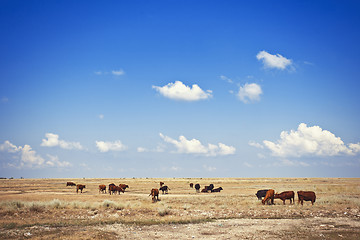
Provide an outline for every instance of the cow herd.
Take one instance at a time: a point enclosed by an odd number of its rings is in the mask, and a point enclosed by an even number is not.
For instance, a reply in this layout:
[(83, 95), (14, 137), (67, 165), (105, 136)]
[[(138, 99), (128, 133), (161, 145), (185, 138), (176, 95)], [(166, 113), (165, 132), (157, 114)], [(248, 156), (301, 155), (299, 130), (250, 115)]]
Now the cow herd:
[[(285, 191), (278, 194), (272, 189), (265, 189), (263, 190), (259, 190), (255, 195), (259, 198), (257, 199), (262, 200), (262, 204), (274, 204), (274, 199), (280, 199), (282, 200), (284, 205), (285, 205), (285, 200), (289, 199), (290, 200), (290, 204), (294, 204), (295, 202), (295, 195), (294, 191)], [(298, 203), (302, 203), (300, 204), (303, 205), (303, 201), (311, 201), (312, 205), (313, 205), (316, 200), (316, 194), (312, 191), (297, 191), (298, 197)]]
[[(264, 189), (262, 190), (258, 190), (256, 194), (255, 194), (259, 200), (261, 200), (264, 206), (266, 202), (268, 205), (274, 204), (274, 199), (281, 199), (285, 206), (285, 200), (290, 200), (290, 204), (295, 204), (295, 195), (294, 191), (286, 191), (279, 193), (275, 193), (274, 189)], [(303, 205), (303, 201), (311, 201), (312, 205), (313, 205), (316, 199), (316, 194), (312, 191), (297, 191), (298, 199), (298, 203), (302, 203), (300, 204)], [(153, 188), (148, 196), (152, 196), (152, 202), (160, 201), (159, 196), (159, 192), (162, 191), (162, 194), (167, 194), (170, 189), (168, 186), (164, 185), (164, 182), (160, 182), (160, 189)], [(108, 185), (108, 193), (113, 195), (117, 193), (117, 194), (124, 193), (129, 186), (125, 184), (120, 184), (118, 186), (112, 183)], [(205, 186), (201, 191), (202, 193), (215, 192), (219, 192), (224, 189), (221, 187), (215, 188), (213, 183)], [(78, 193), (80, 189), (81, 194), (86, 186), (81, 184), (76, 184), (72, 182), (67, 182), (66, 186), (76, 186), (76, 192)], [(190, 188), (195, 188), (197, 193), (199, 193), (201, 188), (199, 183), (194, 184), (190, 182)], [(101, 184), (103, 185), (99, 185), (99, 193), (106, 193), (106, 185)]]

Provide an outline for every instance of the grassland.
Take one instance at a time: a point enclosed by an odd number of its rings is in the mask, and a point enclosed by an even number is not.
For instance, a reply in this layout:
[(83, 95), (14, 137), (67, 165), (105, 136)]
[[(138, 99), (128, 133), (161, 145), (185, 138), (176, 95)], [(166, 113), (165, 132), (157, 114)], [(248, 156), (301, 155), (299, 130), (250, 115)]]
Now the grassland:
[[(259, 238), (258, 233), (262, 233), (265, 237), (274, 236), (285, 239), (289, 236), (284, 233), (293, 234), (292, 239), (302, 233), (305, 239), (327, 238), (336, 237), (350, 239), (358, 239), (360, 235), (360, 179), (330, 178), (236, 178), (190, 179), (186, 178), (162, 179), (123, 179), (8, 179), (0, 180), (0, 239), (19, 239), (23, 238), (44, 239), (137, 239), (152, 238), (165, 239), (171, 237), (178, 239), (201, 238), (212, 239), (231, 238)], [(255, 197), (256, 190), (274, 188), (276, 192), (306, 190), (316, 192), (317, 200), (313, 207), (310, 202), (305, 202), (303, 206), (296, 204), (290, 205), (288, 200), (284, 206), (278, 198), (272, 206), (264, 205)], [(98, 184), (124, 183), (130, 186), (125, 193), (114, 195), (99, 193)], [(196, 193), (195, 189), (188, 187), (191, 182), (204, 186), (212, 183), (216, 186), (225, 189), (219, 193)], [(161, 180), (170, 188), (169, 194), (160, 194), (161, 201), (152, 203), (149, 193), (152, 188), (158, 188)], [(76, 193), (75, 187), (65, 186), (68, 181), (87, 185), (82, 193)]]

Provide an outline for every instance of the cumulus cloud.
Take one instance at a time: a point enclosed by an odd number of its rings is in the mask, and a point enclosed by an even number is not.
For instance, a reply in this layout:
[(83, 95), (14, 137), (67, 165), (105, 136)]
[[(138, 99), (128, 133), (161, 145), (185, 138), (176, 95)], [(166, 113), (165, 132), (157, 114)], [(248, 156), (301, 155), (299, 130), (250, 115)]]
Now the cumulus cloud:
[(260, 51), (256, 56), (257, 59), (263, 63), (265, 68), (273, 68), (277, 69), (284, 70), (288, 67), (292, 66), (292, 60), (290, 59), (288, 59), (279, 54), (273, 55), (265, 51)]
[(18, 163), (9, 163), (8, 165), (12, 167), (22, 168), (26, 167), (33, 168), (49, 166), (60, 167), (67, 167), (72, 165), (68, 162), (63, 162), (59, 161), (58, 157), (48, 155), (49, 160), (47, 161), (33, 150), (31, 146), (27, 144), (23, 146), (17, 146), (13, 144), (7, 141), (0, 145), (0, 151), (5, 152), (11, 154), (10, 159), (20, 162)]
[(152, 88), (159, 92), (159, 93), (165, 97), (176, 100), (191, 101), (196, 101), (206, 99), (208, 99), (212, 97), (212, 91), (210, 90), (205, 91), (200, 88), (197, 84), (193, 84), (192, 87), (188, 86), (187, 86), (180, 81), (176, 81), (175, 83), (170, 83), (162, 87), (156, 86), (152, 86)]
[(195, 139), (188, 140), (185, 136), (180, 136), (178, 140), (173, 139), (160, 133), (160, 137), (166, 142), (174, 145), (177, 150), (178, 153), (195, 154), (203, 155), (208, 156), (229, 155), (231, 155), (235, 153), (236, 149), (232, 146), (228, 146), (222, 143), (218, 143), (218, 145), (210, 144), (206, 146), (202, 144), (199, 140)]
[(284, 131), (280, 133), (280, 138), (277, 142), (273, 142), (266, 140), (263, 141), (264, 146), (270, 150), (274, 156), (283, 157), (292, 157), (315, 156), (321, 156), (321, 157), (342, 155), (354, 155), (360, 151), (360, 143), (354, 144), (352, 143), (347, 146), (343, 142), (340, 137), (337, 137), (332, 133), (317, 126), (308, 127), (305, 123), (301, 123), (296, 131), (292, 130), (290, 132)]
[(102, 141), (96, 141), (96, 145), (98, 149), (100, 152), (117, 151), (123, 151), (127, 149), (127, 146), (126, 146), (119, 140), (112, 142), (106, 141), (108, 142)]
[(83, 146), (78, 142), (68, 142), (63, 140), (59, 140), (59, 135), (51, 133), (46, 133), (45, 136), (48, 139), (42, 139), (42, 141), (41, 146), (48, 147), (53, 147), (58, 146), (64, 149), (73, 149), (82, 150), (83, 148)]
[(255, 83), (250, 83), (252, 84), (247, 83), (243, 86), (240, 86), (239, 91), (237, 96), (242, 102), (247, 103), (251, 102), (258, 101), (260, 100), (260, 96), (263, 92), (262, 91), (261, 86)]

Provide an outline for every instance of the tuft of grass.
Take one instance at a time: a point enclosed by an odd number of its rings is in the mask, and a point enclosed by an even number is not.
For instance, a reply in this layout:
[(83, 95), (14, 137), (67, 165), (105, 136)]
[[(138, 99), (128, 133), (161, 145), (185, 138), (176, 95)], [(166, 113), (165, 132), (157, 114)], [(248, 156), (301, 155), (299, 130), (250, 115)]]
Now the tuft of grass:
[(161, 206), (156, 210), (158, 210), (158, 214), (161, 216), (169, 215), (170, 213), (170, 209), (167, 205), (163, 205)]
[(32, 212), (43, 212), (45, 211), (46, 205), (43, 203), (37, 202), (33, 202), (28, 205), (30, 205), (29, 210)]
[(109, 200), (104, 200), (101, 205), (106, 208), (112, 208), (117, 210), (121, 210), (125, 208), (126, 206), (127, 205), (123, 203), (119, 203)]

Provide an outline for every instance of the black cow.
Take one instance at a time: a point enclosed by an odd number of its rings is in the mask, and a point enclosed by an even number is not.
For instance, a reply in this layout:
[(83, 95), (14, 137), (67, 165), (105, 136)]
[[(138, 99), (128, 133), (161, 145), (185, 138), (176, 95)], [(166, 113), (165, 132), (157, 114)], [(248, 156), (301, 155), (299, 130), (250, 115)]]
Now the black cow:
[(218, 187), (220, 188), (212, 189), (211, 192), (219, 192), (224, 189), (222, 187)]
[(167, 187), (169, 186), (164, 185), (166, 186), (162, 186), (162, 187), (158, 189), (162, 191), (162, 194), (164, 194), (164, 191), (167, 195), (168, 191), (169, 190), (171, 189)]
[(201, 187), (200, 188), (200, 184), (196, 183), (198, 184), (195, 184), (196, 193), (197, 192), (199, 192)]
[(256, 194), (255, 195), (259, 198), (257, 199), (262, 200), (262, 198), (266, 196), (266, 194), (269, 189), (264, 189), (266, 190), (258, 190)]
[(207, 190), (212, 191), (214, 189), (214, 185), (212, 184), (210, 184), (207, 188)]

